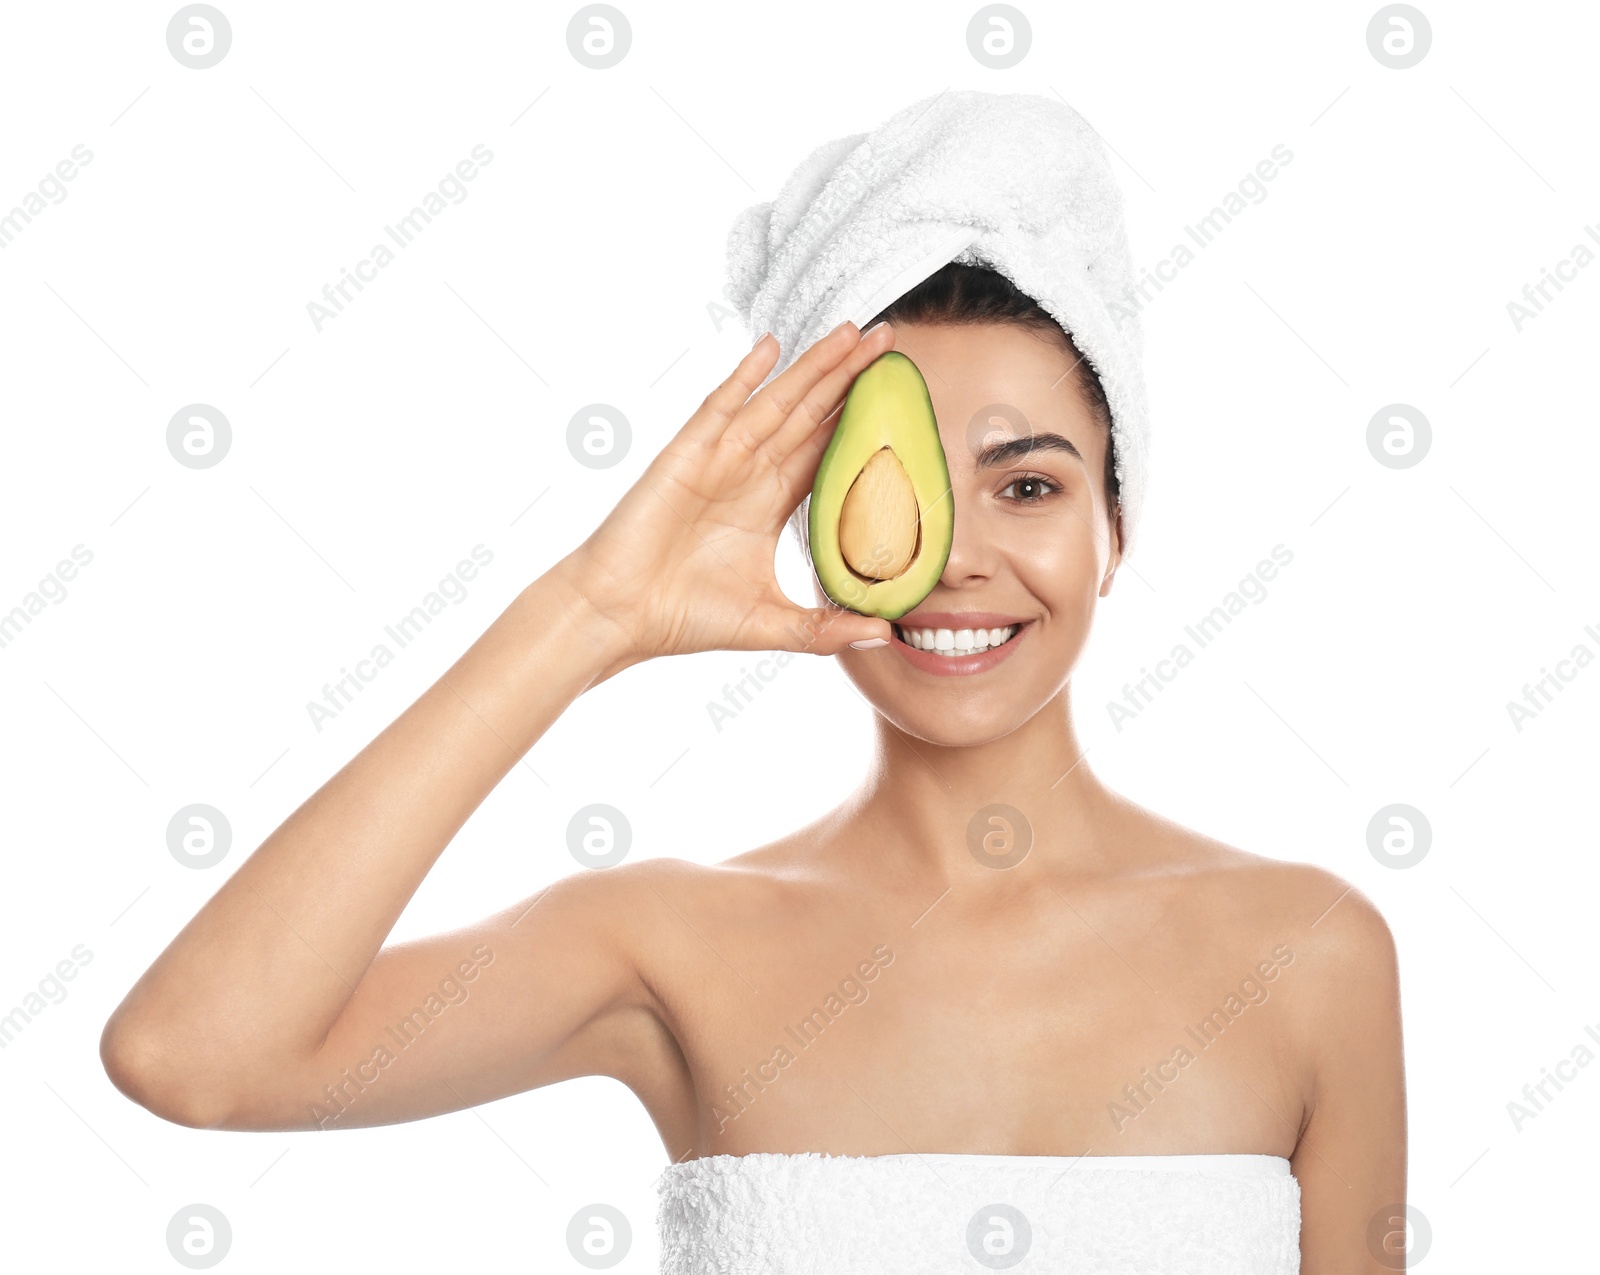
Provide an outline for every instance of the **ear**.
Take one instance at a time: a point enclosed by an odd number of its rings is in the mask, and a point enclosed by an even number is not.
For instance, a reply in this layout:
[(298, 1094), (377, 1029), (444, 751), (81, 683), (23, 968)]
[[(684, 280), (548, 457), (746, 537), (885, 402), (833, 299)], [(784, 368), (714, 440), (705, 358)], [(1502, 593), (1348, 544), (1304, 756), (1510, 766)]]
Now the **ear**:
[(1110, 521), (1109, 550), (1107, 564), (1098, 593), (1102, 597), (1108, 596), (1111, 589), (1115, 574), (1122, 561), (1122, 509), (1120, 501)]

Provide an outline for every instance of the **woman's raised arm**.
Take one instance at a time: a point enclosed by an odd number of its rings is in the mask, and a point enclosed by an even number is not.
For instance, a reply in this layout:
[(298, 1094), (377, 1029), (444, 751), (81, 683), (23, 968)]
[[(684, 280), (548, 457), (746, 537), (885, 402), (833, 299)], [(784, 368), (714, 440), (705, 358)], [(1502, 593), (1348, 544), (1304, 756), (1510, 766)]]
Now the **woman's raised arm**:
[[(657, 656), (713, 649), (835, 652), (851, 640), (887, 635), (888, 622), (831, 608), (797, 608), (778, 588), (773, 563), (780, 531), (813, 479), (834, 415), (855, 375), (893, 343), (888, 325), (870, 337), (842, 324), (756, 393), (777, 350), (769, 337), (744, 357), (580, 547), (525, 589), (443, 676), (279, 826), (217, 891), (136, 983), (108, 1021), (100, 1045), (105, 1068), (118, 1088), (163, 1118), (198, 1127), (312, 1128), (314, 1103), (349, 1102), (331, 1127), (411, 1119), (606, 1067), (626, 1042), (607, 1031), (644, 998), (638, 958), (603, 893), (629, 889), (634, 874), (586, 873), (552, 886), (546, 898), (462, 931), (384, 950), (385, 939), (432, 865), (485, 797), (581, 692), (631, 665)], [(419, 1003), (440, 1028), (401, 1044)]]

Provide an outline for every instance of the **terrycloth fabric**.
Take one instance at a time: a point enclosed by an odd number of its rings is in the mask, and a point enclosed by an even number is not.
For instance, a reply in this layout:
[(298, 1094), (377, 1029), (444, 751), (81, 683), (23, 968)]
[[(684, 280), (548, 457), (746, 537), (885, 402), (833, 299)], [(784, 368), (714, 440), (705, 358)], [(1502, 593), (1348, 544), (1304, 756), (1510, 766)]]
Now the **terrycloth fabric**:
[(662, 1275), (939, 1275), (1014, 1267), (1039, 1275), (1299, 1275), (1300, 1188), (1283, 1156), (1243, 1154), (1089, 1157), (911, 1154), (864, 1157), (760, 1153), (704, 1157), (668, 1166), (657, 1185)]
[(950, 261), (991, 266), (1040, 303), (1072, 337), (1101, 379), (1113, 420), (1113, 445), (1122, 511), (1125, 553), (1133, 540), (1145, 492), (1148, 442), (1146, 398), (1141, 366), (1143, 341), (1121, 193), (1098, 135), (1069, 105), (1041, 95), (948, 89), (904, 108), (871, 132), (848, 135), (820, 145), (793, 171), (774, 200), (749, 206), (737, 216), (727, 238), (727, 296), (755, 336), (770, 329), (781, 344), (774, 376), (845, 318), (862, 327), (879, 311)]

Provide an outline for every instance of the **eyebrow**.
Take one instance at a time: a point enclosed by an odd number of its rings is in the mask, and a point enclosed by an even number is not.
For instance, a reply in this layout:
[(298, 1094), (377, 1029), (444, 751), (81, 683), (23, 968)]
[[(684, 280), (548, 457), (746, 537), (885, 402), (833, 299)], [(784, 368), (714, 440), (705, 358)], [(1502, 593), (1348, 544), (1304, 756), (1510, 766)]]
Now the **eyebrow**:
[(1070, 440), (1056, 433), (1043, 433), (1004, 440), (985, 447), (977, 455), (978, 468), (1005, 466), (1036, 451), (1050, 452), (1057, 451), (1065, 452), (1086, 464), (1080, 452)]

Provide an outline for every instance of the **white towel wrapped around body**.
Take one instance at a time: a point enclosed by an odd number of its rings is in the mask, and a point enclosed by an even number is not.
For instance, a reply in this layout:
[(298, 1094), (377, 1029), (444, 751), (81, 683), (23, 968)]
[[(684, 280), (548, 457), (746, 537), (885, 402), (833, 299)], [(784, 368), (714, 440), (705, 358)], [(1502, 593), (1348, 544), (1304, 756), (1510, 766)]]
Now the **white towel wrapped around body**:
[(962, 1275), (987, 1268), (1059, 1275), (1299, 1275), (1301, 1194), (1288, 1160), (1276, 1155), (1242, 1154), (1085, 1157), (960, 1154), (902, 1154), (865, 1157), (761, 1153), (704, 1157), (670, 1165), (657, 1184), (661, 1275)]
[(1146, 486), (1148, 423), (1142, 368), (1142, 338), (1121, 194), (1098, 135), (1070, 105), (1039, 95), (948, 89), (904, 108), (873, 131), (841, 137), (818, 147), (793, 171), (774, 200), (749, 206), (737, 216), (727, 238), (727, 297), (745, 320), (752, 338), (771, 330), (781, 345), (773, 375), (846, 318), (864, 326), (874, 315), (950, 261), (991, 266), (1041, 304), (1071, 336), (1101, 379), (1110, 410), (1125, 554), (1133, 540)]

